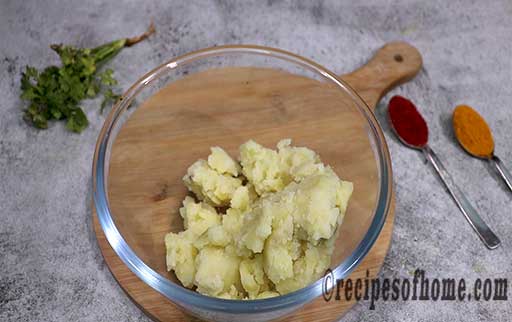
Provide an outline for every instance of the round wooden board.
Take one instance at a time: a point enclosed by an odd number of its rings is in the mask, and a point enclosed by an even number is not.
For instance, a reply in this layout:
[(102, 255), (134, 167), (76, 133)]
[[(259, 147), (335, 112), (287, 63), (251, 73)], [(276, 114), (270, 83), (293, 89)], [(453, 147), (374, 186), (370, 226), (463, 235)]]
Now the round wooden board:
[[(378, 101), (389, 89), (413, 77), (419, 70), (421, 66), (421, 57), (415, 48), (405, 43), (396, 42), (388, 44), (379, 50), (367, 64), (354, 72), (343, 76), (344, 80), (352, 86), (371, 108), (375, 108)], [(158, 321), (191, 321), (195, 319), (188, 316), (181, 311), (170, 301), (143, 282), (129, 270), (115, 253), (106, 239), (93, 208), (94, 228), (101, 251), (110, 270), (123, 289), (136, 304), (151, 318)], [(390, 244), (392, 234), (394, 217), (394, 193), (392, 203), (384, 226), (375, 244), (361, 263), (351, 274), (351, 278), (365, 278), (368, 270), (370, 278), (375, 277), (379, 272)], [(327, 302), (320, 297), (282, 320), (286, 321), (330, 321), (335, 320), (341, 316), (354, 305), (356, 301), (334, 301)], [(163, 209), (178, 209), (172, 204), (181, 201), (182, 195), (159, 206)], [(154, 203), (160, 201), (158, 192), (150, 194)], [(127, 200), (123, 210), (129, 210), (135, 203)], [(131, 127), (132, 135), (137, 136), (138, 127)], [(118, 168), (118, 172), (125, 171), (134, 167)], [(159, 224), (163, 227), (169, 227), (169, 223)], [(166, 194), (167, 184), (161, 191)], [(149, 121), (156, 122), (150, 114)], [(164, 256), (157, 256), (157, 258), (164, 260)], [(114, 146), (113, 155), (117, 153)], [(133, 195), (134, 200), (140, 196)], [(148, 243), (155, 243), (153, 239)], [(156, 266), (162, 266), (161, 262)], [(170, 202), (173, 207), (169, 208)], [(159, 238), (158, 242), (162, 242)]]

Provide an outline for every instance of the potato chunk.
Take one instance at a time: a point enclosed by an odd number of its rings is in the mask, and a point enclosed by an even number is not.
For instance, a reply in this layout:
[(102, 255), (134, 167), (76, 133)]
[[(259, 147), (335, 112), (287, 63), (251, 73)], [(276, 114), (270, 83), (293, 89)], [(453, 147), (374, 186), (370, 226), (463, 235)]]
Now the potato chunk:
[(221, 174), (227, 174), (231, 175), (235, 177), (241, 172), (241, 168), (239, 164), (231, 158), (226, 151), (219, 147), (211, 147), (211, 153), (208, 157), (208, 165), (217, 172)]
[(205, 247), (200, 251), (195, 260), (196, 270), (195, 279), (195, 283), (197, 287), (197, 291), (203, 294), (213, 296), (217, 296), (223, 293), (230, 292), (233, 286), (236, 288), (240, 286), (240, 277), (239, 270), (240, 258), (229, 253), (225, 252), (223, 248), (215, 247)]
[(241, 262), (239, 267), (242, 286), (247, 293), (250, 299), (257, 298), (260, 293), (264, 292), (269, 290), (269, 284), (268, 279), (264, 273), (263, 264), (263, 260), (261, 255), (257, 255), (252, 259), (246, 259)]
[(276, 192), (282, 190), (286, 184), (283, 180), (280, 165), (279, 154), (274, 150), (266, 148), (251, 140), (242, 145), (240, 148), (240, 159), (242, 167), (242, 172), (249, 181), (254, 185), (256, 192), (260, 195), (271, 192)]
[(165, 245), (167, 250), (166, 254), (167, 270), (169, 271), (173, 270), (178, 278), (185, 287), (192, 287), (194, 281), (196, 269), (195, 268), (195, 258), (197, 254), (197, 249), (192, 245), (193, 239), (189, 231), (185, 231), (177, 234), (175, 233), (170, 233), (165, 236)]
[(196, 203), (193, 198), (187, 196), (183, 202), (183, 206), (180, 210), (180, 214), (184, 221), (184, 227), (195, 234), (195, 236), (200, 236), (212, 226), (220, 224), (221, 219), (214, 208), (207, 204), (202, 202)]
[(228, 206), (235, 191), (242, 185), (242, 181), (238, 178), (235, 178), (228, 174), (223, 174), (218, 172), (211, 168), (205, 160), (198, 160), (188, 169), (187, 174), (183, 179), (184, 183), (190, 191), (194, 192), (197, 197), (215, 206)]

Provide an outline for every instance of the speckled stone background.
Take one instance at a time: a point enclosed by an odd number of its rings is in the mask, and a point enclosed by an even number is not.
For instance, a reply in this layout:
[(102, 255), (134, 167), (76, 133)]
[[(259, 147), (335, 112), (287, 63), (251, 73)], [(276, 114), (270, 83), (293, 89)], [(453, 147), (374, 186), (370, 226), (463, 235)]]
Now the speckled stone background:
[[(27, 64), (42, 67), (59, 61), (47, 45), (57, 42), (82, 46), (93, 46), (117, 38), (133, 35), (144, 29), (153, 18), (159, 32), (149, 40), (122, 52), (111, 64), (124, 90), (141, 75), (166, 59), (199, 48), (222, 44), (253, 43), (283, 48), (311, 58), (339, 73), (347, 72), (364, 63), (374, 51), (388, 41), (407, 40), (423, 54), (424, 68), (414, 80), (390, 93), (406, 95), (415, 101), (427, 120), (431, 130), (431, 144), (454, 177), (502, 240), (501, 248), (488, 251), (475, 235), (420, 154), (399, 144), (390, 131), (385, 119), (387, 95), (376, 112), (387, 136), (393, 160), (397, 199), (395, 227), (392, 244), (381, 277), (410, 277), (415, 268), (424, 268), (430, 278), (464, 277), (469, 281), (479, 278), (512, 277), (512, 195), (485, 162), (468, 157), (455, 142), (450, 125), (451, 111), (456, 104), (467, 103), (477, 108), (490, 124), (495, 136), (497, 153), (512, 169), (512, 85), (512, 1), (393, 1), (387, 0), (357, 1), (266, 1), (248, 2), (210, 1), (20, 1), (0, 0), (0, 321), (148, 321), (146, 317), (123, 293), (104, 264), (91, 228), (91, 166), (94, 144), (105, 116), (98, 112), (99, 99), (84, 103), (91, 125), (82, 135), (70, 134), (58, 123), (44, 131), (34, 130), (22, 121), (19, 94), (19, 77), (22, 67)], [(363, 300), (342, 321), (511, 321), (512, 300), (497, 302), (378, 302), (373, 312)]]

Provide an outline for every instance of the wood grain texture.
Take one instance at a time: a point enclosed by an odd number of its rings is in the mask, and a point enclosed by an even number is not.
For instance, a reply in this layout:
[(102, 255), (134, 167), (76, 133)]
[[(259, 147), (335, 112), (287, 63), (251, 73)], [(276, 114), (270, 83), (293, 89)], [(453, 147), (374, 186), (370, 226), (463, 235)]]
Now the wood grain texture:
[[(220, 145), (234, 156), (239, 145), (251, 138), (267, 146), (274, 146), (279, 139), (291, 137), (298, 146), (306, 146), (318, 152), (325, 163), (330, 165), (344, 179), (354, 182), (355, 189), (337, 242), (332, 264), (338, 263), (356, 247), (371, 221), (369, 216), (378, 196), (377, 173), (373, 151), (366, 135), (366, 122), (357, 111), (349, 97), (324, 83), (280, 71), (257, 68), (222, 68), (191, 75), (164, 88), (144, 102), (131, 116), (120, 131), (113, 145), (110, 162), (108, 192), (112, 213), (117, 214), (115, 222), (130, 247), (153, 269), (172, 280), (176, 280), (174, 275), (166, 272), (163, 239), (166, 233), (183, 229), (177, 210), (187, 192), (180, 179), (192, 162), (207, 155), (209, 146)], [(368, 64), (342, 78), (350, 84), (370, 107), (374, 108), (382, 95), (394, 86), (413, 77), (421, 67), (421, 57), (416, 49), (406, 43), (389, 43), (378, 51)], [(100, 247), (106, 262), (117, 281), (137, 305), (153, 319), (161, 321), (187, 321), (191, 319), (174, 306), (171, 302), (137, 278), (118, 258), (106, 239), (94, 214), (94, 226)], [(379, 272), (391, 240), (394, 216), (394, 197), (393, 204), (377, 242), (359, 266), (351, 274), (352, 278), (365, 277), (368, 269), (371, 278)], [(345, 312), (356, 302), (337, 301), (325, 302), (321, 297), (284, 320), (288, 321), (332, 321)]]

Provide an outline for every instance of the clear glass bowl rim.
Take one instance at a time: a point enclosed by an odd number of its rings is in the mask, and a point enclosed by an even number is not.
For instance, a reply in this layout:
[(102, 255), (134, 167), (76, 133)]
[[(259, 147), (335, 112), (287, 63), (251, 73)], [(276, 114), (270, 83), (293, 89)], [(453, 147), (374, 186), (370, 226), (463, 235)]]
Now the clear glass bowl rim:
[[(269, 47), (253, 45), (228, 45), (207, 48), (191, 52), (171, 60), (155, 68), (141, 78), (125, 92), (109, 113), (100, 132), (94, 153), (92, 170), (93, 182), (93, 196), (96, 213), (105, 236), (116, 253), (134, 274), (151, 287), (177, 304), (197, 308), (201, 310), (231, 313), (260, 313), (283, 310), (304, 304), (322, 295), (323, 290), (330, 289), (336, 280), (345, 278), (357, 266), (370, 250), (379, 235), (391, 206), (392, 190), (392, 172), (389, 151), (382, 131), (372, 111), (364, 101), (346, 82), (324, 67), (308, 59), (284, 50)], [(234, 54), (251, 54), (279, 59), (313, 72), (332, 82), (348, 94), (368, 122), (368, 127), (372, 134), (378, 152), (377, 156), (380, 173), (380, 189), (374, 216), (367, 232), (352, 254), (329, 273), (329, 278), (322, 278), (302, 289), (278, 297), (256, 300), (229, 300), (209, 297), (175, 284), (155, 271), (144, 263), (129, 246), (123, 238), (114, 223), (109, 206), (107, 193), (106, 158), (110, 141), (113, 137), (112, 132), (121, 114), (127, 109), (134, 97), (154, 80), (180, 66), (199, 60), (214, 56), (232, 55)]]

